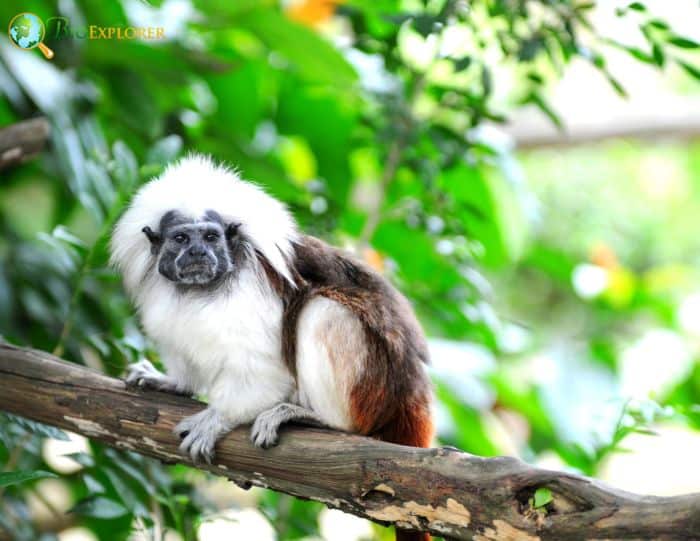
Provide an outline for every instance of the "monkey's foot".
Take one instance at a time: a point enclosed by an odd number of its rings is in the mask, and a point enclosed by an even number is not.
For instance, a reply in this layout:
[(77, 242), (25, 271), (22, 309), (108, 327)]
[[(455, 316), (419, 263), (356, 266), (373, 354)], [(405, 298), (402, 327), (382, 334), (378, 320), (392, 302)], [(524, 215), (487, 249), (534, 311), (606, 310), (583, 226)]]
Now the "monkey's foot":
[(297, 421), (314, 426), (325, 426), (324, 424), (313, 411), (294, 404), (286, 403), (281, 403), (274, 407), (259, 414), (253, 424), (251, 431), (251, 440), (255, 446), (263, 448), (268, 448), (277, 444), (279, 437), (279, 429), (281, 425), (291, 421)]
[(128, 374), (126, 380), (127, 385), (135, 386), (140, 388), (158, 390), (192, 397), (192, 393), (180, 387), (174, 379), (162, 373), (156, 369), (150, 361), (144, 360), (128, 366)]
[(210, 407), (198, 413), (183, 419), (174, 429), (175, 434), (183, 440), (179, 447), (182, 453), (190, 456), (195, 463), (204, 460), (211, 465), (214, 455), (214, 450), (217, 440), (232, 428), (217, 411)]

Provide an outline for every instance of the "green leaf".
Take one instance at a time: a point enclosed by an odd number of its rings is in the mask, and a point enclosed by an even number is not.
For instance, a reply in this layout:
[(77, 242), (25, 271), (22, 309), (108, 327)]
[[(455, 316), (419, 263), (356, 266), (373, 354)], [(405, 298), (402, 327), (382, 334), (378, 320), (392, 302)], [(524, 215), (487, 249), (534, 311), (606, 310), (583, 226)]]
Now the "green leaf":
[(541, 487), (536, 489), (533, 500), (533, 507), (537, 509), (543, 507), (549, 503), (553, 501), (553, 496), (550, 489), (545, 487)]
[(35, 471), (27, 471), (5, 472), (0, 472), (0, 487), (4, 487), (32, 480), (44, 478), (57, 478), (56, 474), (40, 470)]
[(103, 485), (93, 476), (88, 474), (83, 474), (83, 480), (90, 495), (105, 493), (105, 489)]
[(173, 134), (163, 138), (158, 141), (148, 150), (146, 162), (150, 164), (167, 165), (176, 158), (182, 149), (183, 143), (182, 138), (178, 135)]
[(60, 226), (55, 227), (51, 234), (56, 238), (63, 241), (77, 249), (83, 253), (87, 248), (86, 244), (79, 238), (74, 235), (63, 225), (58, 225)]
[(130, 488), (122, 474), (111, 468), (106, 467), (102, 469), (106, 475), (114, 488), (120, 500), (129, 511), (137, 516), (145, 517), (149, 516), (149, 512), (134, 491)]
[(652, 43), (652, 54), (655, 62), (659, 67), (663, 67), (665, 63), (665, 56), (661, 47), (658, 43)]
[(481, 412), (470, 406), (460, 399), (447, 383), (440, 381), (436, 381), (436, 392), (442, 406), (451, 417), (454, 424), (457, 429), (452, 437), (448, 438), (448, 443), (456, 446), (468, 452), (483, 456), (497, 456), (503, 452), (497, 443), (489, 432), (488, 426)]
[(299, 73), (306, 78), (316, 81), (342, 87), (354, 84), (357, 78), (355, 71), (335, 47), (315, 32), (299, 24), (293, 22), (280, 13), (266, 9), (259, 9), (245, 14), (235, 19), (236, 25), (249, 31), (267, 45), (270, 49), (275, 50), (294, 66)]
[(122, 194), (128, 194), (138, 179), (138, 166), (136, 158), (130, 148), (122, 141), (116, 141), (112, 148), (115, 165), (114, 175), (119, 183), (119, 189)]
[(653, 56), (638, 48), (629, 46), (623, 46), (622, 48), (626, 51), (632, 56), (636, 59), (642, 62), (650, 64), (656, 63)]
[(81, 501), (68, 512), (90, 517), (104, 519), (111, 519), (120, 517), (128, 514), (128, 510), (122, 505), (114, 501), (102, 496), (92, 496)]
[(563, 124), (559, 116), (552, 108), (549, 104), (540, 93), (536, 92), (532, 92), (526, 101), (534, 105), (540, 109), (559, 130), (563, 129)]
[(633, 2), (628, 5), (626, 9), (628, 10), (632, 10), (640, 12), (645, 12), (646, 10), (646, 6), (640, 2)]
[(648, 21), (647, 25), (656, 29), (666, 31), (670, 29), (669, 25), (665, 22), (661, 20), (655, 19)]
[(481, 71), (481, 83), (483, 91), (483, 96), (487, 97), (491, 94), (493, 85), (492, 81), (492, 77), (490, 69), (484, 64)]
[(432, 33), (435, 27), (435, 23), (438, 22), (436, 18), (430, 15), (426, 14), (421, 14), (414, 17), (412, 21), (412, 26), (422, 37), (426, 37)]
[(676, 47), (686, 49), (695, 49), (700, 48), (700, 43), (697, 42), (691, 39), (680, 36), (672, 36), (666, 41), (670, 44)]
[(454, 58), (450, 59), (454, 66), (456, 72), (462, 71), (466, 69), (470, 66), (472, 62), (472, 58), (469, 56), (465, 56), (460, 58)]
[(614, 89), (621, 97), (628, 97), (628, 93), (624, 87), (616, 78), (606, 71), (605, 75), (609, 83)]
[(236, 0), (234, 3), (229, 0), (193, 0), (193, 5), (204, 14), (205, 14), (211, 19), (215, 19), (221, 17), (236, 17), (245, 12), (264, 6), (276, 6), (275, 0)]
[(485, 175), (482, 171), (462, 163), (441, 172), (438, 186), (453, 200), (455, 215), (463, 226), (468, 237), (478, 240), (483, 246), (484, 252), (482, 262), (495, 267), (517, 259), (521, 253), (527, 228), (523, 222), (521, 210), (505, 180), (495, 175)]
[(62, 430), (45, 424), (9, 414), (5, 414), (10, 421), (19, 425), (25, 429), (37, 435), (51, 438), (63, 441), (70, 441), (70, 439), (66, 433)]
[(518, 60), (522, 62), (530, 61), (534, 59), (539, 51), (544, 47), (544, 40), (539, 36), (534, 36), (523, 41), (518, 52)]
[(62, 455), (72, 460), (85, 467), (93, 467), (95, 464), (94, 458), (90, 454), (82, 452), (77, 452), (73, 453), (69, 453), (64, 455)]
[(682, 61), (678, 60), (678, 64), (690, 75), (696, 79), (700, 80), (700, 68), (697, 67)]
[(543, 77), (539, 74), (535, 72), (529, 72), (527, 75), (528, 80), (529, 80), (538, 85), (540, 85), (544, 84), (544, 81)]

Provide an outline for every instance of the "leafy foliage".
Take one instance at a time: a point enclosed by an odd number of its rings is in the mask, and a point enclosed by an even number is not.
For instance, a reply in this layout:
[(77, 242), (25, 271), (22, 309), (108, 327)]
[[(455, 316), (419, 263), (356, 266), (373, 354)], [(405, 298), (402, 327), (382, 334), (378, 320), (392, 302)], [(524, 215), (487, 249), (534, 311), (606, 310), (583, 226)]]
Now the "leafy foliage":
[[(547, 88), (575, 58), (590, 63), (621, 95), (627, 92), (608, 67), (604, 53), (612, 47), (659, 68), (674, 64), (698, 79), (691, 53), (699, 44), (677, 33), (636, 1), (618, 12), (641, 30), (650, 47), (638, 49), (597, 34), (588, 17), (595, 3), (575, 1), (550, 2), (349, 0), (333, 7), (342, 32), (320, 32), (317, 23), (329, 23), (329, 13), (310, 0), (300, 9), (281, 9), (275, 1), (196, 1), (163, 42), (88, 40), (54, 35), (48, 17), (65, 16), (74, 29), (90, 24), (123, 26), (145, 15), (163, 21), (169, 1), (133, 9), (137, 2), (34, 1), (0, 4), (0, 19), (7, 20), (20, 11), (32, 11), (47, 21), (47, 43), (56, 53), (52, 63), (0, 40), (0, 125), (36, 115), (45, 115), (53, 126), (49, 148), (40, 159), (3, 172), (0, 190), (0, 332), (7, 341), (47, 350), (118, 376), (137, 358), (157, 356), (141, 333), (115, 273), (107, 266), (106, 244), (111, 228), (135, 188), (189, 148), (232, 164), (288, 204), (306, 231), (355, 248), (410, 296), (429, 335), (479, 345), (482, 357), (499, 360), (480, 373), (466, 393), (436, 373), (437, 394), (447, 422), (440, 440), (486, 456), (515, 451), (530, 459), (551, 451), (569, 466), (591, 474), (629, 433), (643, 431), (666, 410), (654, 405), (617, 408), (621, 420), (611, 432), (584, 444), (565, 431), (548, 390), (523, 374), (518, 360), (539, 344), (513, 349), (508, 338), (522, 327), (501, 317), (503, 298), (519, 298), (510, 303), (544, 325), (551, 315), (537, 313), (528, 294), (549, 293), (552, 307), (581, 306), (569, 282), (581, 255), (545, 233), (531, 234), (526, 207), (529, 196), (514, 178), (510, 151), (489, 141), (478, 129), (489, 123), (501, 123), (513, 107), (535, 106), (558, 127), (562, 122), (547, 99)], [(198, 526), (215, 506), (195, 486), (200, 477), (185, 468), (165, 466), (140, 456), (90, 443), (88, 451), (71, 455), (80, 471), (60, 478), (71, 494), (71, 517), (101, 539), (126, 539), (135, 528), (155, 538), (167, 529), (194, 540)], [(42, 450), (44, 439), (66, 440), (66, 433), (10, 415), (0, 419), (0, 486), (14, 478), (24, 482), (3, 487), (0, 526), (18, 540), (37, 540), (39, 525), (30, 519), (29, 498), (39, 492), (39, 478), (52, 469)], [(637, 273), (617, 267), (615, 287), (583, 308), (591, 322), (587, 358), (614, 375), (620, 351), (615, 341), (623, 324), (644, 312), (668, 324), (672, 305)], [(319, 505), (264, 492), (257, 505), (274, 525), (281, 540), (318, 534)], [(698, 370), (663, 398), (698, 427)], [(530, 433), (517, 450), (507, 446), (493, 428), (504, 411), (525, 422)], [(509, 69), (517, 82), (507, 99), (497, 98), (493, 83), (496, 68)], [(552, 497), (543, 488), (533, 494), (533, 508), (545, 507)], [(341, 33), (352, 42), (352, 48), (331, 43)], [(491, 283), (504, 293), (497, 300)], [(461, 45), (449, 36), (460, 33)]]

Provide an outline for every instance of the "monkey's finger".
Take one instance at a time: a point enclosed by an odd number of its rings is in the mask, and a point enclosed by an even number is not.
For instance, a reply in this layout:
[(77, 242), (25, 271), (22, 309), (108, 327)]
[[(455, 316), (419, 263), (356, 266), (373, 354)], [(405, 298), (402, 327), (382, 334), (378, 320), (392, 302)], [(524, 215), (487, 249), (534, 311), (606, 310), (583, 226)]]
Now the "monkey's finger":
[(193, 445), (190, 451), (192, 458), (196, 463), (200, 463), (204, 461), (211, 465), (211, 453), (208, 442), (204, 438), (199, 438)]
[(251, 435), (251, 440), (255, 446), (261, 448), (266, 449), (271, 447), (277, 444), (278, 440), (278, 433), (276, 430), (266, 429), (258, 427), (258, 430), (253, 431)]

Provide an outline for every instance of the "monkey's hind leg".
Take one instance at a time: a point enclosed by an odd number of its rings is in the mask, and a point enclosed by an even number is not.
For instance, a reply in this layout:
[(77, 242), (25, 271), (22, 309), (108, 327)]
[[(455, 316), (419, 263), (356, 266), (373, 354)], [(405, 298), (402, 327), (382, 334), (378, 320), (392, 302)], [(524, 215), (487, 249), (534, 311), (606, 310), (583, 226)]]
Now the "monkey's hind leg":
[(185, 418), (174, 429), (175, 434), (183, 440), (178, 449), (184, 454), (188, 454), (194, 462), (199, 462), (203, 459), (210, 465), (214, 456), (214, 449), (217, 442), (223, 435), (231, 430), (233, 426), (229, 421), (211, 406), (196, 414)]
[(316, 414), (311, 410), (298, 405), (287, 403), (281, 403), (274, 407), (259, 414), (253, 424), (251, 431), (251, 440), (257, 447), (268, 448), (277, 444), (279, 437), (279, 429), (281, 425), (293, 421), (298, 421), (309, 425), (322, 427), (326, 426)]
[(150, 361), (144, 359), (137, 363), (133, 364), (128, 367), (128, 374), (126, 380), (127, 385), (135, 386), (146, 389), (151, 389), (173, 393), (192, 397), (192, 393), (179, 385), (175, 379), (157, 370)]

